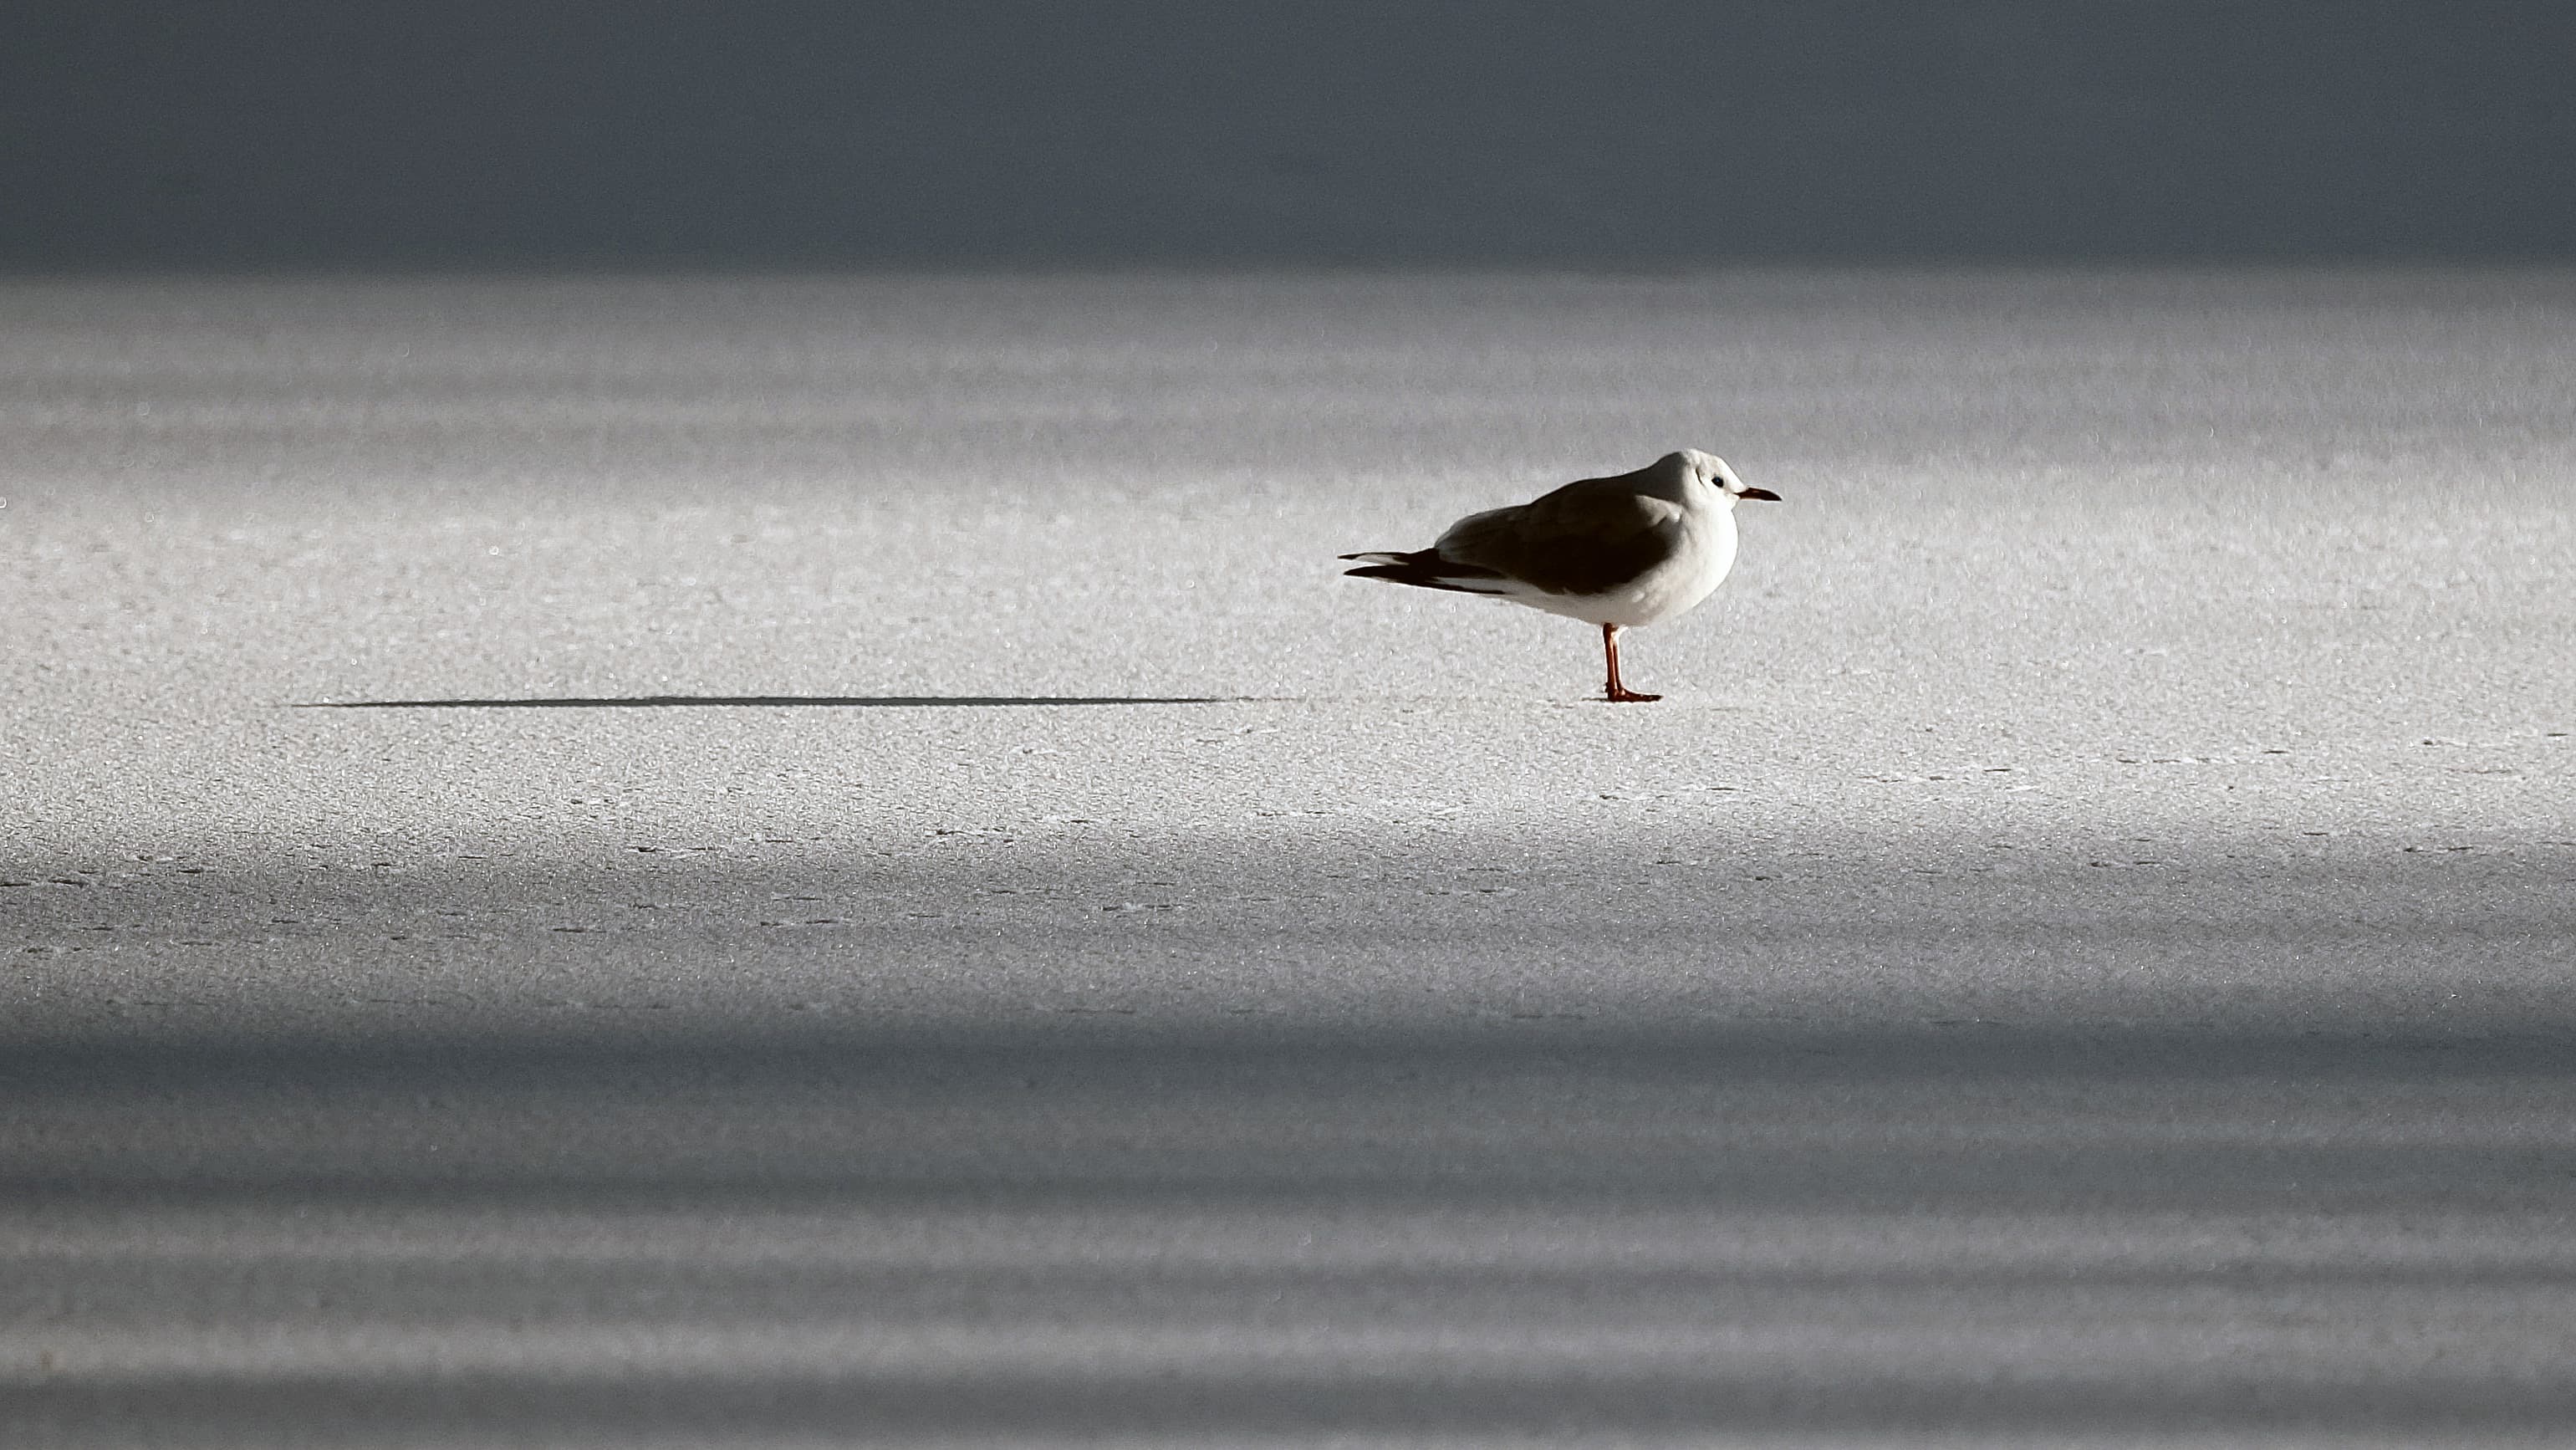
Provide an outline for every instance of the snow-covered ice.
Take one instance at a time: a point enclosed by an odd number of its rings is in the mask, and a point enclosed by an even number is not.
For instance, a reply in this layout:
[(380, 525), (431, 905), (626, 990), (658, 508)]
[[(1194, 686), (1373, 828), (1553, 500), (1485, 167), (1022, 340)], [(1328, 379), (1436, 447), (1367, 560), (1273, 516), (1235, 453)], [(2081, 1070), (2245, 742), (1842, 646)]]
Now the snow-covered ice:
[[(0, 747), (0, 1420), (20, 1443), (830, 1438), (1448, 1440), (1814, 1436), (2537, 1438), (2576, 1417), (2576, 589), (2576, 279), (2562, 273), (1752, 272), (1709, 275), (7, 283), (0, 296)], [(1335, 557), (1680, 447), (1712, 448), (1785, 502), (1748, 512), (1735, 574), (1706, 607), (1628, 637), (1626, 666), (1663, 704), (1599, 705), (1597, 635), (1568, 620), (1342, 579)]]

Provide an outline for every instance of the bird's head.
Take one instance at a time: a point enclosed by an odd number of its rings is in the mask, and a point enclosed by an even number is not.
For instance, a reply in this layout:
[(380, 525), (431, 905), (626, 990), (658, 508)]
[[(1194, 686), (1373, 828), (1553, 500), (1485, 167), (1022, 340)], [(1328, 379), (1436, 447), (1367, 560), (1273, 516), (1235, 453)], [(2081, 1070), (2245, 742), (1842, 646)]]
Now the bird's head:
[(1768, 490), (1745, 485), (1722, 458), (1696, 449), (1684, 449), (1665, 459), (1667, 465), (1676, 464), (1692, 478), (1721, 492), (1730, 504), (1741, 499), (1779, 501), (1779, 495)]

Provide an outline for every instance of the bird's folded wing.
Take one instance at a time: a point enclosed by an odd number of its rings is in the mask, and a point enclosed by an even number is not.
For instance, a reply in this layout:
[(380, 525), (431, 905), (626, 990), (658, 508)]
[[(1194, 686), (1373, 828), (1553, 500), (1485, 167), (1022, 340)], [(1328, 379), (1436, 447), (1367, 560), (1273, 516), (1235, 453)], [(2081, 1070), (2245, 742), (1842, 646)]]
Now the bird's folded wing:
[(1623, 479), (1595, 479), (1567, 485), (1527, 505), (1489, 511), (1460, 520), (1442, 535), (1435, 547), (1442, 558), (1498, 571), (1551, 594), (1589, 595), (1614, 591), (1669, 558), (1680, 541), (1683, 508), (1665, 499), (1639, 494)]

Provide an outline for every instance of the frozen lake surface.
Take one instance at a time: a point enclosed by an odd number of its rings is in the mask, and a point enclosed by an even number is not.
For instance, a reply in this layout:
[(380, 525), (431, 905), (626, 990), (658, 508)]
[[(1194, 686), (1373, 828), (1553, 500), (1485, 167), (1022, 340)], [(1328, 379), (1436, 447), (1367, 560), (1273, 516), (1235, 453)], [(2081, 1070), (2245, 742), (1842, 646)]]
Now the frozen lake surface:
[[(2576, 278), (2564, 273), (1760, 273), (1659, 276), (14, 283), (0, 296), (0, 1418), (11, 1444), (1646, 1442), (2539, 1443), (2576, 1426)], [(1737, 573), (1699, 613), (1630, 636), (1626, 669), (1661, 705), (1599, 705), (1597, 640), (1564, 619), (1340, 578), (1335, 553), (1422, 544), (1458, 513), (1700, 445), (1786, 501), (1747, 507)]]

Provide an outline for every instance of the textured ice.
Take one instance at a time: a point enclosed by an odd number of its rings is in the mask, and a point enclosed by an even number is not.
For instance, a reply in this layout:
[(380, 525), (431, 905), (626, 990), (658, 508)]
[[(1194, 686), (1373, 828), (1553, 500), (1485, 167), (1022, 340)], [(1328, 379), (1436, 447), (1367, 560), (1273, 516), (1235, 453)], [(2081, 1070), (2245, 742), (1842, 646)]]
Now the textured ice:
[[(20, 284), (0, 288), (0, 952), (0, 1417), (23, 1441), (830, 1438), (1435, 1439), (1813, 1433), (1834, 1438), (2542, 1434), (2576, 1411), (2570, 1151), (2576, 1149), (2576, 283), (2561, 273), (1753, 273), (1711, 275)], [(1748, 514), (1736, 573), (1697, 614), (1631, 635), (1624, 664), (1660, 706), (1600, 706), (1593, 634), (1527, 611), (1346, 581), (1333, 557), (1686, 445), (1711, 448), (1786, 501)]]

